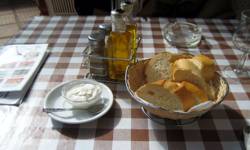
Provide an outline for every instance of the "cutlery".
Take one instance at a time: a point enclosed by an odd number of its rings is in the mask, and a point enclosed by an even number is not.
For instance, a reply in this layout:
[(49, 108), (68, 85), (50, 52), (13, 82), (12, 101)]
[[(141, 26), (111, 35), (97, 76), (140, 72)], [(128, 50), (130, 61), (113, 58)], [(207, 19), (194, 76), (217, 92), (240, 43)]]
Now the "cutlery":
[(85, 110), (87, 109), (79, 108), (43, 108), (43, 112), (49, 113), (54, 112), (67, 111), (81, 110)]
[(75, 107), (71, 108), (43, 108), (43, 112), (50, 113), (56, 112), (71, 111), (86, 111), (91, 113), (95, 113), (96, 114), (102, 111), (105, 106), (105, 104), (99, 104), (95, 105), (91, 107), (86, 109), (82, 108), (73, 108)]

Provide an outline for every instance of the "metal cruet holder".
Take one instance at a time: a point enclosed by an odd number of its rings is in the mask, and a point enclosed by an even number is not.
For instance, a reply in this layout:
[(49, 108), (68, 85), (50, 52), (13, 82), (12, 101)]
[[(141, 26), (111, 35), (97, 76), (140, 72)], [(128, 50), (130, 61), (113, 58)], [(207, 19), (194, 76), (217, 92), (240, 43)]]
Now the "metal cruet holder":
[[(98, 31), (96, 31), (92, 33), (88, 36), (88, 44), (86, 48), (82, 51), (82, 56), (84, 57), (84, 61), (81, 66), (85, 69), (89, 69), (89, 73), (85, 74), (85, 78), (89, 78), (97, 80), (101, 82), (110, 83), (123, 83), (124, 81), (117, 80), (113, 80), (108, 78), (108, 69), (107, 64), (108, 60), (116, 61), (123, 60), (124, 62), (124, 58), (118, 59), (120, 58), (110, 58), (105, 56), (105, 49), (107, 39), (111, 30), (111, 25), (109, 24), (100, 24), (98, 27)], [(137, 40), (137, 49), (141, 41), (141, 35), (138, 35)], [(132, 62), (133, 57), (131, 54), (130, 58), (126, 59), (126, 61)]]

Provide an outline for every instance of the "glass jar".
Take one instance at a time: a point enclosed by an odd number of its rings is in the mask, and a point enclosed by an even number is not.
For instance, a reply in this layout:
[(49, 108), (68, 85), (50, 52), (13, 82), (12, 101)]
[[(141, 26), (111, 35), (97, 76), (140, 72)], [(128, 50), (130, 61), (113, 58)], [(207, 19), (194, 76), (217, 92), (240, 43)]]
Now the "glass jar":
[(164, 27), (164, 37), (168, 43), (169, 43), (174, 46), (179, 47), (187, 47), (187, 48), (191, 47), (195, 47), (200, 43), (202, 35), (201, 33), (202, 31), (200, 27), (195, 24), (194, 24), (187, 22), (175, 22), (169, 24)]

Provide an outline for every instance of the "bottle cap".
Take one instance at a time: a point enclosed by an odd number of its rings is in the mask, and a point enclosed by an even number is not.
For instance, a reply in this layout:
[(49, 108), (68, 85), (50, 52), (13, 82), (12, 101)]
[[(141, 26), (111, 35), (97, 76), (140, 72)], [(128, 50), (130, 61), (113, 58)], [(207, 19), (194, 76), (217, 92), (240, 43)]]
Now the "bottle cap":
[(111, 24), (101, 24), (97, 26), (99, 27), (98, 28), (106, 34), (104, 35), (107, 35), (111, 32), (112, 28)]
[(121, 9), (124, 10), (125, 14), (128, 15), (132, 13), (133, 9), (133, 3), (132, 2), (124, 1), (126, 2), (122, 2), (121, 5)]
[(103, 51), (103, 50), (105, 43), (105, 37), (104, 33), (98, 32), (93, 32), (92, 34), (88, 36), (89, 44), (90, 48), (92, 52), (96, 52)]
[(115, 9), (111, 11), (111, 16), (113, 16), (122, 17), (122, 16), (124, 12), (124, 10), (120, 9)]
[(88, 36), (88, 40), (91, 42), (98, 42), (103, 40), (104, 39), (104, 35), (99, 32), (94, 32)]
[(126, 26), (124, 21), (124, 17), (123, 14), (124, 16), (124, 11), (121, 9), (114, 9), (116, 10), (112, 10), (111, 13), (112, 29), (114, 31), (124, 31), (126, 30)]

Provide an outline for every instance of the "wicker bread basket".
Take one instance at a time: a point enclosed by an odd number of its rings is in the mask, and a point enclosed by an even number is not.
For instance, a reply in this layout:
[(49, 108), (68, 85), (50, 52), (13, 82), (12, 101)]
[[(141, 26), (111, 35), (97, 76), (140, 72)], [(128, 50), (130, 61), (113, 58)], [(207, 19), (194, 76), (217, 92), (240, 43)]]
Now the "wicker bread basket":
[(168, 110), (163, 108), (159, 106), (156, 106), (140, 98), (135, 95), (135, 91), (140, 87), (146, 83), (144, 71), (146, 65), (150, 59), (145, 59), (147, 60), (142, 60), (137, 62), (137, 63), (129, 65), (127, 68), (125, 78), (125, 83), (128, 91), (133, 98), (135, 100), (141, 104), (147, 111), (159, 117), (164, 118), (175, 120), (180, 120), (189, 119), (201, 116), (202, 115), (210, 110), (217, 105), (222, 102), (224, 98), (227, 94), (229, 90), (229, 87), (227, 82), (220, 74), (216, 72), (215, 76), (215, 80), (213, 80), (211, 84), (215, 89), (216, 92), (217, 90), (216, 97), (212, 106), (212, 107), (202, 109), (198, 111), (187, 112), (173, 111)]

